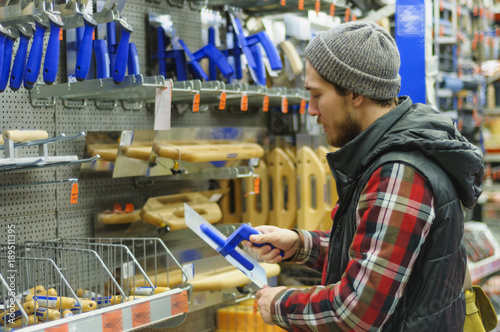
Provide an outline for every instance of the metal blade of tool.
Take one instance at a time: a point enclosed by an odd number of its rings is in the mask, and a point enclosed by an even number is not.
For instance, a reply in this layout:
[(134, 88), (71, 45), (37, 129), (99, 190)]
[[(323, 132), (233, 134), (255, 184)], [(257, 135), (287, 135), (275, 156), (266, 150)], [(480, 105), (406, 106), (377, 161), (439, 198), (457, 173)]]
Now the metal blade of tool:
[[(218, 252), (223, 247), (220, 245), (225, 243), (226, 237), (221, 232), (202, 217), (193, 209), (189, 205), (184, 204), (185, 221), (187, 226), (209, 245)], [(225, 255), (226, 260), (245, 274), (253, 282), (260, 287), (267, 285), (267, 277), (264, 269), (253, 259), (248, 256), (244, 251), (239, 248), (235, 248), (234, 251), (236, 255), (241, 257), (251, 264), (251, 269), (248, 264), (242, 263), (230, 255)], [(218, 244), (214, 239), (214, 235), (219, 239)], [(213, 236), (207, 235), (207, 232), (212, 232)]]

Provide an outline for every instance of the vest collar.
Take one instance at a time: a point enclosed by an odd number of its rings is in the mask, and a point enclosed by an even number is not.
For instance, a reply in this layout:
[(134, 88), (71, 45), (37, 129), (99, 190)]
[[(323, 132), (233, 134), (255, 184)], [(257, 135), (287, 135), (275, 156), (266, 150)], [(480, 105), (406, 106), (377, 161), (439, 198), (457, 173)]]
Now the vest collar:
[(332, 172), (334, 175), (339, 189), (343, 188), (357, 178), (369, 161), (364, 159), (375, 149), (379, 141), (409, 109), (413, 104), (410, 98), (405, 96), (399, 98), (400, 102), (399, 105), (378, 119), (351, 141), (339, 150), (327, 154), (327, 159)]

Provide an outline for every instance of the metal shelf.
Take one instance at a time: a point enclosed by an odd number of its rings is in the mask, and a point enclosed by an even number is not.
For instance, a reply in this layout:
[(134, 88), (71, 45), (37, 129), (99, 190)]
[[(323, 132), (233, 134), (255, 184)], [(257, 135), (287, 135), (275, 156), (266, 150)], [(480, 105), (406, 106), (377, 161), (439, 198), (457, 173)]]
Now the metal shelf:
[[(303, 10), (298, 8), (299, 0), (287, 0), (285, 6), (281, 5), (281, 0), (264, 0), (252, 1), (248, 0), (244, 1), (238, 0), (207, 0), (207, 6), (217, 6), (228, 5), (240, 8), (250, 15), (255, 15), (259, 16), (265, 13), (266, 15), (277, 14), (281, 14), (287, 12), (303, 12), (307, 13), (308, 10), (315, 10), (315, 6), (316, 0), (303, 0)], [(329, 12), (331, 0), (320, 0), (321, 7), (321, 11), (325, 12)], [(337, 1), (338, 4), (335, 11), (336, 15), (344, 15), (346, 6), (345, 3), (341, 4)]]
[(23, 328), (23, 331), (29, 332), (36, 331), (75, 331), (92, 331), (94, 332), (116, 330), (125, 331), (139, 328), (163, 322), (165, 324), (171, 323), (170, 327), (174, 327), (180, 325), (187, 314), (189, 306), (188, 296), (189, 286), (188, 287), (173, 289), (173, 290), (105, 308), (42, 324)]

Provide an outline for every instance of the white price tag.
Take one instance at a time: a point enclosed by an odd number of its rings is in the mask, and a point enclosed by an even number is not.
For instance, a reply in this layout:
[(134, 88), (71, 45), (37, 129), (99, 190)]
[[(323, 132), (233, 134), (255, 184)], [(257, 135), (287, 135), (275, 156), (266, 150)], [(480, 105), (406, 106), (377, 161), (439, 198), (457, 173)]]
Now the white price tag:
[(134, 135), (134, 131), (132, 130), (125, 130), (127, 131), (122, 131), (120, 141), (120, 146), (128, 146), (132, 145)]
[(131, 277), (135, 275), (135, 267), (134, 262), (130, 262), (126, 263), (123, 263), (122, 268), (122, 275), (124, 279), (130, 278)]
[(164, 88), (157, 88), (156, 91), (155, 105), (155, 109), (154, 130), (169, 130), (171, 127), (171, 103), (172, 87), (172, 83), (170, 81), (166, 82), (166, 83)]
[(182, 266), (182, 269), (185, 274), (187, 278), (187, 280), (192, 280), (194, 277), (194, 264), (192, 263), (188, 264), (186, 264)]
[(218, 193), (217, 194), (213, 194), (210, 198), (209, 200), (212, 202), (218, 202), (219, 200), (222, 196), (222, 194)]

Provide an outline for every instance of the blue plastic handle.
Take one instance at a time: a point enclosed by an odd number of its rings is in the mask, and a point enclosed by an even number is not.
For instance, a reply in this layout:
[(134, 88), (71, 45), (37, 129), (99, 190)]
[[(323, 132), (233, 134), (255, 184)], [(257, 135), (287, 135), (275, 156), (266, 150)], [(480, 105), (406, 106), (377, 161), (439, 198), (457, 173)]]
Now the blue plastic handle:
[(224, 77), (228, 78), (234, 74), (234, 72), (227, 59), (214, 45), (208, 44), (193, 54), (194, 60), (198, 61), (204, 57), (208, 57), (211, 63), (215, 64), (219, 69)]
[[(217, 70), (216, 63), (209, 58), (209, 77), (210, 81), (217, 80)], [(208, 43), (211, 45), (216, 46), (215, 43), (215, 31), (214, 27), (210, 27), (208, 30)], [(226, 61), (227, 63), (227, 58)]]
[(28, 35), (20, 32), (20, 42), (16, 54), (12, 68), (12, 71), (10, 77), (10, 86), (11, 90), (15, 91), (19, 90), (22, 84), (23, 78), (23, 74), (25, 70), (28, 45), (32, 35), (30, 34)]
[(241, 55), (242, 51), (241, 48), (237, 47), (238, 43), (238, 39), (237, 35), (234, 31), (234, 28), (233, 31), (233, 40), (235, 47), (234, 45), (233, 53), (235, 68), (236, 78), (240, 80), (243, 76), (241, 60)]
[(75, 71), (75, 76), (78, 81), (84, 81), (87, 76), (89, 71), (92, 53), (92, 40), (95, 28), (97, 24), (92, 18), (84, 17), (85, 30), (82, 38), (78, 52)]
[(108, 22), (106, 25), (106, 39), (108, 48), (108, 52), (110, 61), (110, 74), (114, 67), (116, 55), (116, 25), (114, 21), (112, 22)]
[(126, 23), (121, 22), (122, 27), (121, 32), (120, 42), (117, 49), (114, 67), (112, 76), (115, 84), (120, 84), (123, 80), (125, 76), (126, 68), (128, 61), (129, 48), (129, 44), (130, 36), (132, 32), (132, 29), (129, 25), (125, 26)]
[(165, 77), (167, 77), (167, 69), (165, 53), (165, 39), (164, 30), (162, 27), (158, 27), (157, 32), (156, 30), (157, 36), (158, 62), (158, 66), (159, 74)]
[(44, 42), (44, 36), (47, 26), (35, 19), (36, 28), (28, 59), (24, 76), (24, 85), (26, 89), (32, 89), (37, 81), (40, 69), (41, 63), (41, 59), (43, 50)]
[(193, 55), (183, 40), (179, 39), (179, 43), (190, 61), (189, 60), (189, 64), (193, 67), (192, 68), (195, 73), (195, 76), (198, 76), (204, 79), (204, 80), (208, 80), (208, 77), (199, 63), (198, 63)]
[(15, 39), (13, 36), (8, 36), (5, 40), (4, 46), (4, 50), (3, 55), (4, 53), (2, 68), (2, 70), (0, 78), (0, 92), (4, 92), (6, 88), (9, 81), (9, 77), (10, 73), (12, 57), (13, 46)]
[(256, 83), (260, 85), (266, 85), (266, 74), (264, 62), (262, 60), (262, 55), (261, 50), (259, 44), (250, 46), (250, 49), (254, 58), (256, 66), (255, 70), (254, 68), (254, 73), (256, 77), (257, 82)]
[(234, 21), (236, 25), (235, 29), (237, 30), (237, 34), (236, 32), (238, 43), (239, 45), (245, 55), (247, 59), (248, 66), (255, 70), (256, 68), (256, 64), (253, 57), (251, 50), (249, 49), (247, 41), (245, 36), (244, 35), (243, 29), (241, 23), (238, 18), (235, 18)]
[(246, 38), (247, 42), (249, 46), (254, 45), (260, 42), (264, 48), (266, 54), (269, 60), (271, 68), (274, 70), (282, 70), (282, 64), (279, 55), (278, 51), (275, 46), (270, 39), (268, 35), (265, 31), (263, 31)]
[(238, 252), (234, 250), (223, 250), (227, 243), (220, 235), (209, 226), (204, 224), (200, 224), (200, 229), (211, 239), (219, 246), (218, 252), (224, 256), (228, 255), (232, 257), (242, 265), (246, 269), (250, 271), (253, 270), (254, 266), (252, 263)]
[(94, 40), (94, 47), (96, 63), (96, 79), (110, 78), (110, 64), (109, 66), (110, 61), (109, 57), (108, 48), (105, 40)]
[(140, 74), (139, 61), (138, 53), (137, 51), (136, 44), (134, 43), (130, 43), (129, 46), (128, 65), (127, 69), (128, 73), (128, 75), (136, 75)]
[(43, 78), (45, 83), (49, 85), (54, 83), (57, 75), (59, 60), (60, 47), (60, 43), (59, 38), (62, 27), (62, 22), (54, 22), (50, 19), (50, 32), (49, 39), (46, 51), (43, 70)]
[[(226, 247), (234, 247), (238, 245), (243, 239), (247, 240), (251, 242), (249, 238), (252, 235), (256, 235), (263, 234), (247, 224), (242, 224), (239, 228), (228, 237), (226, 241)], [(257, 244), (252, 242), (253, 245), (257, 247), (261, 247), (265, 245), (269, 245), (272, 250), (276, 248), (269, 243)], [(280, 256), (284, 257), (284, 251), (280, 249)]]
[(4, 34), (0, 34), (0, 78), (2, 75), (3, 66), (4, 52), (4, 48), (6, 37)]

